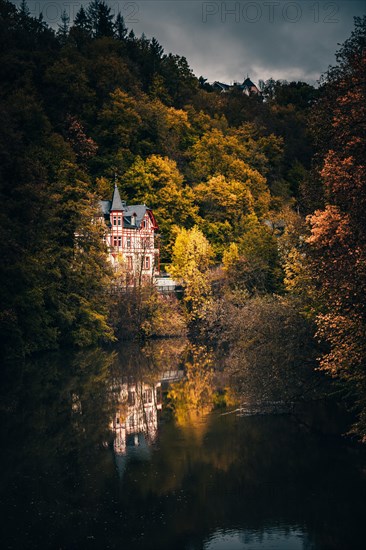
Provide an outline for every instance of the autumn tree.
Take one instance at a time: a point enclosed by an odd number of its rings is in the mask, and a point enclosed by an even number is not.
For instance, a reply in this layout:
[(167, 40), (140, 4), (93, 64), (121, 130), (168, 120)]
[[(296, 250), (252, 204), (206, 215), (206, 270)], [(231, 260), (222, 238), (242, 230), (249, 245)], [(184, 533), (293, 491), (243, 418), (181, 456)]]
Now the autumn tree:
[(309, 230), (305, 218), (290, 206), (288, 206), (278, 213), (284, 226), (277, 238), (280, 262), (283, 269), (284, 278), (283, 281), (285, 291), (295, 298), (296, 297), (299, 309), (306, 317), (313, 318), (318, 306), (314, 284), (311, 276), (310, 261), (306, 245), (306, 240), (309, 235)]
[(324, 307), (317, 318), (318, 334), (329, 343), (329, 352), (322, 357), (320, 365), (322, 369), (331, 375), (343, 379), (354, 390), (360, 413), (359, 421), (353, 429), (366, 441), (366, 377), (365, 373), (366, 351), (366, 309), (365, 304), (366, 282), (366, 234), (364, 218), (366, 205), (366, 179), (364, 142), (366, 134), (365, 82), (366, 60), (366, 18), (355, 18), (355, 29), (350, 37), (343, 45), (337, 54), (338, 65), (330, 69), (325, 76), (323, 95), (315, 110), (315, 125), (319, 124), (318, 148), (320, 156), (320, 174), (324, 187), (325, 208), (317, 211), (310, 217), (311, 235), (308, 239), (311, 254), (313, 278), (318, 287), (319, 297)]
[(209, 298), (210, 291), (209, 268), (211, 264), (213, 256), (213, 251), (208, 241), (200, 230), (196, 226), (189, 230), (182, 228), (178, 229), (172, 256), (172, 262), (169, 269), (172, 277), (182, 282), (184, 289), (184, 300), (186, 304), (188, 313), (191, 321), (197, 320), (202, 314), (202, 308)]
[(203, 182), (194, 187), (194, 197), (200, 208), (199, 212), (202, 219), (201, 227), (205, 234), (209, 239), (220, 259), (228, 241), (238, 240), (241, 232), (241, 223), (246, 214), (254, 212), (254, 199), (248, 185), (239, 181), (219, 175), (211, 178), (206, 182)]
[(283, 289), (283, 273), (279, 253), (277, 237), (269, 227), (259, 221), (256, 215), (254, 213), (244, 216), (241, 225), (241, 234), (236, 243), (232, 243), (225, 249), (223, 257), (224, 264), (230, 288), (234, 288), (243, 289), (251, 295), (259, 293), (266, 293), (281, 292)]
[(76, 118), (72, 116), (67, 116), (67, 122), (66, 139), (71, 145), (79, 161), (84, 162), (95, 155), (97, 151), (97, 146), (95, 142), (89, 137), (85, 133), (84, 129), (82, 125)]
[(270, 196), (266, 180), (263, 174), (268, 161), (262, 147), (258, 142), (251, 138), (244, 140), (241, 132), (234, 132), (226, 134), (218, 129), (214, 128), (204, 134), (193, 146), (189, 151), (191, 162), (190, 166), (192, 179), (194, 183), (210, 180), (211, 177), (221, 176), (240, 182), (248, 188), (254, 199), (254, 210), (261, 216), (268, 212)]
[(174, 228), (179, 226), (188, 228), (193, 226), (198, 219), (198, 209), (194, 202), (194, 196), (191, 188), (184, 184), (182, 175), (178, 169), (175, 162), (167, 157), (163, 157), (156, 155), (151, 155), (145, 161), (138, 157), (128, 171), (123, 176), (123, 186), (128, 196), (133, 197), (135, 201), (145, 203), (153, 209), (159, 226), (164, 247), (162, 261), (166, 262), (170, 257), (175, 236)]

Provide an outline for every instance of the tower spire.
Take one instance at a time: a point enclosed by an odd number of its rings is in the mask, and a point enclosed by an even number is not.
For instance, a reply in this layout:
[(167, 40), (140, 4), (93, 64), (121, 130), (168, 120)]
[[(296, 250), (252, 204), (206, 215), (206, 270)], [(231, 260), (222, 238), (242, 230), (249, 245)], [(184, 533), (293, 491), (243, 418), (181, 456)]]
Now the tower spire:
[(115, 180), (115, 186), (112, 198), (111, 211), (121, 211), (123, 210), (123, 206), (118, 188), (117, 183)]

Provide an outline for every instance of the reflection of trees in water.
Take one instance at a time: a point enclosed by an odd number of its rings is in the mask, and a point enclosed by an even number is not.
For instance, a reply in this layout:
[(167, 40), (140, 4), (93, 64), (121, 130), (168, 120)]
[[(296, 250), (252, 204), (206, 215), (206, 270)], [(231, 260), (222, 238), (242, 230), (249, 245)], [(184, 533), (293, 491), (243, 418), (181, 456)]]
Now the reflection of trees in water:
[(213, 356), (205, 347), (191, 345), (187, 350), (184, 364), (185, 376), (183, 380), (172, 384), (168, 393), (168, 398), (171, 403), (177, 423), (181, 425), (185, 425), (189, 424), (194, 425), (198, 428), (201, 424), (199, 421), (200, 417), (212, 410), (214, 403), (214, 383)]
[(184, 338), (171, 339), (149, 340), (142, 346), (135, 342), (123, 342), (117, 349), (117, 355), (113, 367), (113, 374), (119, 381), (121, 377), (127, 378), (130, 377), (143, 379), (146, 381), (154, 381), (159, 380), (163, 372), (169, 370), (178, 370), (181, 362), (181, 357), (187, 346), (188, 341)]
[[(111, 454), (102, 449), (103, 443), (110, 438), (109, 420), (115, 406), (114, 393), (110, 383), (110, 370), (114, 357), (113, 353), (97, 349), (75, 353), (61, 352), (50, 353), (36, 358), (24, 365), (14, 383), (12, 406), (2, 417), (2, 428), (6, 433), (6, 449), (1, 457), (0, 474), (0, 485), (5, 492), (1, 495), (8, 504), (8, 526), (13, 526), (11, 545), (19, 548), (24, 547), (24, 530), (19, 529), (19, 516), (25, 530), (39, 535), (40, 539), (34, 547), (51, 547), (47, 539), (58, 540), (57, 545), (63, 546), (62, 541), (66, 536), (65, 523), (72, 521), (75, 525), (94, 509), (105, 490), (104, 481), (100, 476), (101, 469), (113, 476), (114, 466)], [(53, 526), (51, 530), (44, 529), (44, 524)]]
[(46, 354), (27, 362), (22, 369), (22, 379), (14, 381), (17, 385), (12, 413), (10, 420), (15, 423), (20, 423), (20, 429), (33, 434), (28, 442), (26, 433), (24, 437), (31, 449), (35, 435), (36, 441), (41, 440), (45, 443), (38, 449), (41, 453), (52, 447), (63, 455), (84, 445), (97, 445), (108, 439), (108, 419), (115, 405), (114, 392), (111, 383), (111, 368), (116, 355), (112, 352), (96, 349), (70, 353), (65, 351)]
[[(277, 524), (285, 518), (290, 525), (304, 519), (309, 526), (323, 516), (327, 530), (334, 515), (338, 521), (345, 513), (343, 507), (329, 509), (329, 487), (334, 488), (332, 502), (344, 502), (359, 479), (362, 463), (361, 459), (352, 470), (349, 448), (335, 460), (335, 446), (325, 439), (322, 445), (318, 437), (308, 432), (307, 425), (319, 427), (322, 417), (321, 404), (300, 426), (289, 415), (242, 418), (217, 412), (192, 416), (192, 421), (166, 422), (159, 435), (159, 452), (151, 452), (141, 439), (132, 460), (119, 484), (116, 469), (116, 458), (110, 448), (102, 448), (101, 442), (108, 440), (110, 422), (118, 409), (121, 382), (135, 384), (140, 395), (149, 386), (158, 385), (167, 365), (164, 354), (164, 342), (137, 355), (136, 347), (120, 353), (91, 350), (77, 354), (51, 354), (28, 365), (8, 408), (6, 435), (7, 451), (1, 455), (0, 475), (10, 535), (3, 546), (22, 548), (25, 540), (37, 548), (70, 547), (70, 536), (79, 549), (89, 544), (88, 535), (97, 537), (90, 543), (102, 548), (108, 541), (111, 547), (117, 547), (123, 535), (126, 547), (134, 547), (136, 532), (148, 533), (150, 548), (158, 548), (162, 535), (162, 517), (165, 521), (164, 536), (169, 542), (196, 532), (202, 541), (212, 531), (211, 525), (244, 524), (263, 530), (264, 518)], [(184, 348), (183, 342), (177, 342), (177, 357), (174, 356), (174, 343), (167, 354), (174, 368), (186, 363), (187, 379), (181, 395), (190, 398), (197, 408), (216, 394), (209, 388), (202, 390), (205, 377), (215, 386), (209, 374), (213, 365), (211, 356), (202, 348)], [(355, 510), (363, 510), (364, 492), (360, 483), (360, 491), (343, 524), (361, 525), (361, 520), (353, 518)], [(128, 396), (126, 406), (132, 406), (133, 398)]]
[[(321, 447), (317, 438), (310, 435), (295, 423), (289, 415), (239, 418), (234, 415), (222, 415), (216, 412), (202, 419), (204, 437), (198, 438), (191, 425), (172, 423), (167, 426), (159, 440), (159, 453), (153, 454), (149, 464), (144, 464), (144, 475), (140, 476), (137, 490), (141, 498), (151, 499), (153, 495), (161, 497), (155, 501), (164, 504), (174, 495), (177, 500), (177, 510), (169, 526), (175, 534), (202, 529), (202, 510), (205, 518), (214, 518), (224, 523), (228, 515), (242, 523), (244, 517), (253, 523), (253, 527), (263, 527), (263, 517), (281, 518), (281, 513), (287, 517), (296, 519), (297, 506), (308, 508), (301, 495), (306, 494), (310, 497), (308, 487), (316, 487), (320, 495), (323, 490), (323, 506), (326, 501), (326, 491), (323, 486), (314, 480), (314, 465), (323, 465), (325, 470), (322, 475), (327, 474), (333, 475), (323, 459), (332, 460), (333, 447)], [(135, 480), (140, 470), (136, 463), (127, 474), (127, 480)], [(319, 406), (314, 412), (314, 418), (319, 417)], [(168, 503), (164, 512), (169, 515)]]
[[(139, 435), (144, 434), (144, 443), (152, 443), (157, 435), (158, 421), (158, 411), (162, 409), (161, 397), (162, 387), (168, 388), (167, 399), (178, 425), (189, 427), (193, 437), (201, 437), (205, 431), (205, 415), (211, 411), (215, 405), (225, 405), (229, 395), (228, 391), (224, 391), (218, 396), (213, 365), (213, 354), (204, 346), (194, 345), (183, 339), (150, 342), (142, 348), (135, 344), (130, 344), (122, 348), (114, 369), (114, 385), (119, 395), (118, 406), (112, 422), (112, 428), (115, 434), (114, 447), (116, 453), (121, 455), (127, 452), (127, 447), (137, 447), (142, 443)], [(151, 395), (151, 399), (147, 399), (147, 395)]]
[(249, 299), (232, 296), (215, 306), (208, 319), (209, 332), (215, 341), (221, 353), (223, 368), (229, 373), (238, 390), (242, 403), (251, 404), (282, 401), (287, 403), (306, 397), (315, 397), (324, 378), (314, 372), (316, 352), (314, 344), (312, 326), (298, 311), (296, 304), (289, 299), (281, 297), (258, 297)]

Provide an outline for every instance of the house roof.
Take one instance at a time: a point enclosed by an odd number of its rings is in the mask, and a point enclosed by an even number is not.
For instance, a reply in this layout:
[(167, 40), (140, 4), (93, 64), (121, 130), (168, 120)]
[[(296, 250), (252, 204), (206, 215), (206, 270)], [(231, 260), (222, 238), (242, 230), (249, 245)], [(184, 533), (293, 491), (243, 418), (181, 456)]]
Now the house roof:
[(233, 85), (228, 85), (228, 84), (217, 81), (213, 82), (213, 87), (219, 90), (221, 90), (221, 92), (226, 92), (236, 87), (244, 92), (252, 93), (256, 93), (260, 94), (261, 93), (257, 86), (255, 85), (249, 77), (247, 77), (243, 82), (242, 84), (238, 84), (234, 83)]
[(213, 84), (214, 87), (217, 87), (223, 91), (229, 90), (231, 87), (230, 85), (217, 81), (216, 80)]
[[(106, 219), (109, 218), (110, 212), (115, 211), (119, 211), (123, 212), (123, 228), (138, 229), (147, 212), (153, 224), (154, 229), (158, 229), (156, 221), (150, 208), (145, 205), (127, 205), (126, 202), (121, 200), (117, 184), (115, 186), (113, 193), (112, 200), (100, 200), (100, 206), (101, 212)], [(135, 220), (133, 220), (133, 215), (137, 216)]]
[(100, 207), (103, 214), (105, 216), (109, 215), (111, 208), (111, 201), (107, 200), (101, 200), (100, 203)]
[[(148, 209), (146, 205), (132, 205), (128, 206), (126, 205), (123, 212), (124, 228), (130, 228), (139, 227)], [(132, 224), (132, 217), (135, 213), (136, 219), (134, 224)]]
[(247, 92), (261, 95), (261, 93), (257, 86), (253, 83), (249, 77), (247, 77), (239, 87), (244, 91), (248, 91)]
[(124, 209), (120, 195), (117, 185), (117, 183), (115, 183), (115, 186), (112, 198), (112, 201), (110, 210), (113, 211), (120, 211), (124, 210)]
[(254, 86), (255, 87), (256, 87), (254, 83), (253, 83), (249, 77), (247, 77), (243, 82), (242, 86), (244, 87), (248, 87), (249, 88)]

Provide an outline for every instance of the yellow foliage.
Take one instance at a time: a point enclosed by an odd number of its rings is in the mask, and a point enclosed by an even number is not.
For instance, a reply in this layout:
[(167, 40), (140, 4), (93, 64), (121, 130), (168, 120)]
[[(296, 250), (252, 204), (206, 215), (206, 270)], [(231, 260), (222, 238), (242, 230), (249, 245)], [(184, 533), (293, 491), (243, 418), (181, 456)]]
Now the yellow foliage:
[(213, 255), (212, 248), (203, 233), (196, 226), (189, 230), (182, 228), (178, 228), (177, 235), (173, 251), (173, 255), (171, 267), (171, 271), (172, 275), (184, 281), (190, 278), (191, 275), (198, 271), (202, 273), (206, 272), (211, 264)]
[(188, 311), (195, 318), (201, 314), (203, 304), (207, 301), (210, 294), (210, 286), (208, 270), (212, 262), (213, 254), (212, 248), (208, 241), (201, 231), (196, 226), (189, 230), (182, 228), (178, 228), (177, 235), (173, 249), (172, 262), (170, 266), (170, 272), (172, 276), (183, 283), (184, 287), (184, 299), (187, 305)]
[(236, 263), (239, 259), (239, 251), (238, 247), (236, 243), (231, 243), (228, 249), (224, 251), (223, 258), (223, 267), (226, 271)]
[(199, 347), (193, 347), (192, 352), (192, 361), (188, 361), (185, 365), (186, 375), (185, 379), (172, 385), (167, 398), (171, 400), (177, 424), (184, 425), (195, 424), (199, 418), (211, 411), (214, 405), (213, 371), (212, 366), (212, 358), (211, 354), (207, 352), (205, 348)]
[(221, 220), (226, 218), (235, 219), (239, 212), (243, 212), (247, 213), (253, 211), (254, 201), (251, 192), (248, 186), (242, 182), (234, 179), (228, 179), (221, 175), (210, 178), (207, 182), (203, 182), (195, 187), (194, 191), (195, 197), (205, 214), (205, 217), (214, 218), (215, 220)]

